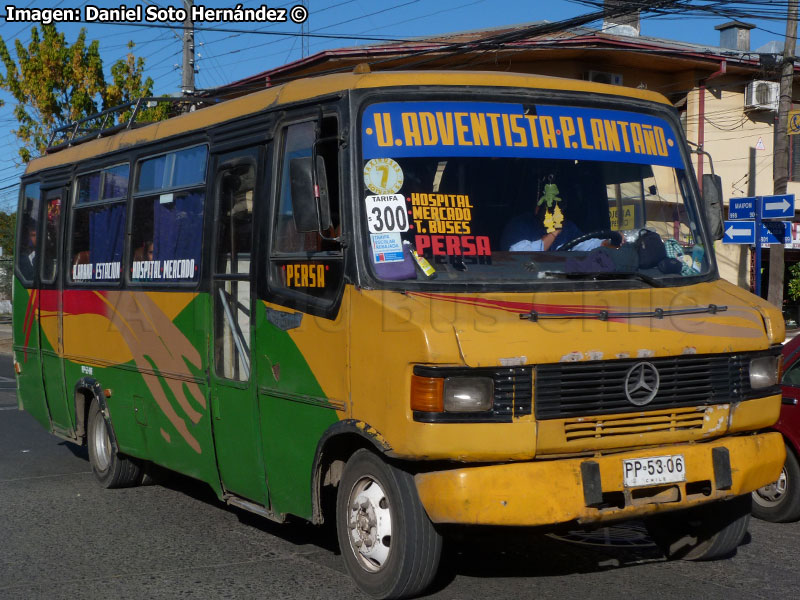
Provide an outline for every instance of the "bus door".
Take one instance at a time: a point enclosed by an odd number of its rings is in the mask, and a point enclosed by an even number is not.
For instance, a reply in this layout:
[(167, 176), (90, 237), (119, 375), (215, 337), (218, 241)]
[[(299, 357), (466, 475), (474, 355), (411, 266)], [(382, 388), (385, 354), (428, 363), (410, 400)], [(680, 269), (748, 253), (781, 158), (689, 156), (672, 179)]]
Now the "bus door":
[[(271, 234), (266, 254), (269, 260), (259, 264), (260, 278), (266, 273), (268, 285), (256, 306), (256, 333), (261, 423), (271, 508), (276, 513), (287, 512), (312, 519), (311, 483), (318, 442), (332, 426), (345, 417), (348, 398), (347, 298), (344, 285), (344, 258), (340, 212), (342, 154), (338, 119), (332, 115), (319, 118), (319, 110), (294, 117), (278, 130), (275, 194), (270, 223)], [(317, 159), (317, 208), (309, 211), (303, 200), (313, 193), (310, 180), (312, 157)], [(267, 224), (267, 220), (259, 217), (258, 224)]]
[(256, 191), (256, 177), (259, 151), (257, 147), (218, 156), (214, 187), (215, 212), (211, 300), (213, 328), (211, 388), (211, 403), (217, 462), (224, 490), (267, 506), (267, 496), (264, 467), (261, 459), (259, 417), (253, 372), (252, 295), (253, 208)]
[(67, 193), (64, 187), (43, 190), (44, 211), (44, 223), (42, 224), (41, 259), (39, 263), (41, 287), (39, 304), (40, 342), (44, 389), (54, 431), (70, 437), (74, 435), (74, 425), (66, 393), (63, 363), (64, 350), (63, 341), (63, 282), (59, 267), (62, 261), (61, 252), (63, 230), (62, 223)]
[(49, 430), (51, 422), (43, 388), (39, 342), (39, 311), (38, 307), (40, 298), (36, 274), (41, 254), (41, 195), (39, 182), (24, 183), (20, 208), (18, 215), (16, 250), (16, 274), (19, 284), (15, 283), (13, 317), (14, 357), (19, 369), (18, 386), (21, 405), (44, 427)]

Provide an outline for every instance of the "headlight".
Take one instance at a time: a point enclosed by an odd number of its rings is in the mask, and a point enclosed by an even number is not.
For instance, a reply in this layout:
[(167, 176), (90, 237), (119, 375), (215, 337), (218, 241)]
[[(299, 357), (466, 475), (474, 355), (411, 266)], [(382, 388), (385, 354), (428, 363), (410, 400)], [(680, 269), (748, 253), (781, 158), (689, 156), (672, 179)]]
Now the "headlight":
[(487, 411), (492, 408), (494, 383), (492, 379), (487, 377), (447, 377), (444, 381), (444, 388), (443, 392), (445, 412), (470, 412)]
[(751, 389), (762, 389), (777, 385), (779, 380), (779, 365), (780, 357), (772, 356), (755, 358), (750, 361), (749, 372), (750, 383)]

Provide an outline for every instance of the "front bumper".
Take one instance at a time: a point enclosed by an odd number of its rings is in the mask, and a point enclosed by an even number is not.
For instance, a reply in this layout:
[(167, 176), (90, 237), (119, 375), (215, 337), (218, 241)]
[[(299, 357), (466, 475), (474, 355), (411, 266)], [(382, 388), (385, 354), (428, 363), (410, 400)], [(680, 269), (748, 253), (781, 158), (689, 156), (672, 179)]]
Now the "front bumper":
[[(785, 461), (785, 450), (782, 437), (777, 431), (755, 435), (725, 438), (705, 443), (679, 444), (586, 458), (544, 460), (419, 473), (415, 477), (419, 496), (431, 520), (436, 523), (524, 526), (548, 525), (573, 521), (591, 523), (635, 517), (660, 511), (673, 510), (748, 493), (777, 479)], [(686, 482), (627, 489), (623, 485), (622, 459), (668, 455), (683, 454), (686, 465)]]

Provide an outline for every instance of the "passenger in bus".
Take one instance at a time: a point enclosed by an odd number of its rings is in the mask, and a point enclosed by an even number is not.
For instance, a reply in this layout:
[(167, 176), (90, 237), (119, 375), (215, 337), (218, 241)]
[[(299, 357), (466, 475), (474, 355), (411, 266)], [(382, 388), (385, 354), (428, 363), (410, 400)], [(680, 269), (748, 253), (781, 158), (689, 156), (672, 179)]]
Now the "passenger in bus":
[(28, 228), (26, 242), (19, 263), (19, 268), (22, 275), (26, 280), (32, 280), (34, 276), (35, 268), (36, 249), (37, 233), (35, 224), (31, 224)]
[(154, 256), (153, 247), (153, 241), (147, 240), (139, 247), (134, 250), (133, 261), (152, 261)]

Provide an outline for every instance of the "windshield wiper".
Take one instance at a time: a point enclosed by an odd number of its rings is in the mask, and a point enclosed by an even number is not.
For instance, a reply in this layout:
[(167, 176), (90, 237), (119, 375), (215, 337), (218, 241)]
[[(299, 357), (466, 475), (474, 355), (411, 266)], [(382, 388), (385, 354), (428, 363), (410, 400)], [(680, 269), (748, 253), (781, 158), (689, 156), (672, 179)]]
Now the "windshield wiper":
[(637, 279), (646, 283), (654, 287), (663, 287), (663, 282), (658, 279), (642, 273), (631, 271), (613, 272), (598, 272), (576, 271), (567, 272), (559, 271), (547, 271), (543, 273), (550, 277), (561, 277), (571, 279), (577, 279), (584, 278), (598, 280), (631, 279)]
[(645, 318), (654, 318), (661, 319), (669, 316), (699, 314), (706, 313), (714, 314), (725, 311), (729, 307), (712, 304), (705, 306), (690, 307), (674, 309), (667, 309), (657, 308), (651, 311), (631, 312), (615, 312), (604, 310), (596, 312), (574, 312), (552, 313), (542, 313), (535, 310), (519, 314), (520, 319), (535, 322), (541, 319), (571, 319), (575, 318), (590, 319), (597, 319), (601, 321), (606, 321), (610, 319)]

